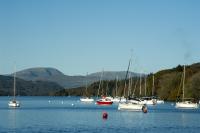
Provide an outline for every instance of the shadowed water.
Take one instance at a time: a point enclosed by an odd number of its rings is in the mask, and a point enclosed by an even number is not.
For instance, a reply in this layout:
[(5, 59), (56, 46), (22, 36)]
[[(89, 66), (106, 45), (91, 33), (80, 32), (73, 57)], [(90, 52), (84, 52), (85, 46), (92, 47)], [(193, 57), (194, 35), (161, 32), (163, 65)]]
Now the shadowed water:
[[(110, 106), (99, 106), (94, 103), (87, 104), (79, 102), (79, 97), (18, 97), (21, 103), (21, 107), (17, 109), (8, 108), (8, 103), (9, 97), (0, 97), (0, 132), (7, 132), (34, 133), (38, 132), (53, 133), (61, 132), (88, 133), (88, 132), (95, 133), (111, 133), (109, 132), (118, 133), (141, 133), (145, 132), (152, 133), (194, 133), (198, 133), (200, 129), (200, 109), (192, 110), (185, 110), (175, 109), (173, 103), (167, 103), (159, 105), (153, 106), (149, 106), (147, 115), (141, 112), (135, 112), (117, 111), (117, 104)], [(102, 114), (105, 110), (108, 114), (108, 120), (102, 120)]]

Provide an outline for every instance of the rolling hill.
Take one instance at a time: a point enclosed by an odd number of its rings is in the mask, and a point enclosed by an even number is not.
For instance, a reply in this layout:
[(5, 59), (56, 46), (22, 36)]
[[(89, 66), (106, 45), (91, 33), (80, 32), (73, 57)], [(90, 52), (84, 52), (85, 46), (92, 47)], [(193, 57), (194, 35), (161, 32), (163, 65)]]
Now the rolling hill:
[[(16, 79), (16, 91), (17, 89), (16, 95), (29, 96), (45, 96), (54, 95), (54, 93), (60, 90), (63, 90), (64, 88), (57, 84), (53, 82), (41, 81), (27, 81), (17, 78)], [(14, 78), (9, 76), (4, 76), (0, 75), (0, 95), (3, 96), (13, 95), (13, 82)]]
[[(89, 84), (90, 84), (99, 80), (102, 72), (93, 73), (87, 76), (69, 76), (64, 74), (58, 70), (54, 68), (48, 68), (42, 67), (38, 68), (32, 68), (20, 71), (17, 72), (16, 75), (18, 78), (28, 81), (45, 81), (54, 82), (60, 85), (65, 88), (74, 88), (84, 86), (85, 86), (86, 79)], [(115, 72), (109, 71), (105, 71), (103, 75), (103, 80), (112, 80), (116, 78), (117, 75), (119, 79), (124, 79), (126, 74), (126, 72), (124, 71)], [(138, 76), (138, 74), (131, 72), (131, 76)]]

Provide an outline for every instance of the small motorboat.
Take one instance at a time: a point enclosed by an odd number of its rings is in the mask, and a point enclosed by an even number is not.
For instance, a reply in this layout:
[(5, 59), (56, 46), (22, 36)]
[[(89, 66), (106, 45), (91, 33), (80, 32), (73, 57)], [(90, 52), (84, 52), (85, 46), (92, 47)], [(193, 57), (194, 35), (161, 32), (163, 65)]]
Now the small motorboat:
[(114, 102), (109, 99), (105, 97), (103, 97), (95, 102), (99, 105), (112, 105), (113, 103)]

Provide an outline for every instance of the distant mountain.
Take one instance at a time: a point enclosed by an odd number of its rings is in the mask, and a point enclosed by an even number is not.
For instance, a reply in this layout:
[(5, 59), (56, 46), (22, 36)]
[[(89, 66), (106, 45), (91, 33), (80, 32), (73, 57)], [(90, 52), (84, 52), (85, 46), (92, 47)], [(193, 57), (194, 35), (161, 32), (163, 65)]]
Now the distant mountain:
[[(53, 82), (41, 81), (27, 81), (20, 79), (16, 78), (16, 95), (31, 96), (45, 96), (52, 95), (56, 92), (60, 90), (64, 89), (64, 88), (57, 84)], [(0, 75), (0, 95), (8, 96), (9, 95), (13, 95), (13, 77), (8, 76), (4, 76)]]
[[(28, 81), (47, 81), (54, 82), (66, 88), (73, 88), (78, 87), (85, 86), (86, 81), (90, 84), (94, 82), (99, 80), (102, 72), (93, 73), (87, 76), (69, 76), (64, 74), (58, 70), (54, 68), (50, 68), (41, 67), (37, 68), (33, 68), (27, 69), (20, 71), (19, 70), (16, 74), (18, 78)], [(124, 71), (119, 72), (105, 71), (103, 75), (103, 80), (112, 80), (116, 78), (117, 75), (119, 79), (124, 79), (126, 74), (126, 72)], [(131, 72), (131, 76), (137, 76), (139, 75)]]

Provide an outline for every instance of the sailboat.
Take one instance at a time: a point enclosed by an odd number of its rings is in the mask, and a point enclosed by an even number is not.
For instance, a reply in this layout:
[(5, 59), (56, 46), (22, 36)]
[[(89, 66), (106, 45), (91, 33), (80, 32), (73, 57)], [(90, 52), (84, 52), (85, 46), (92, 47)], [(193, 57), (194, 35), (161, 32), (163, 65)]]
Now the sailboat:
[[(133, 102), (130, 100), (126, 100), (126, 102), (120, 102), (118, 106), (118, 110), (122, 110), (135, 111), (143, 111), (141, 110), (145, 107), (143, 106), (145, 105), (137, 103)], [(129, 72), (129, 68), (131, 63), (131, 59), (130, 58), (129, 63), (126, 75), (125, 80), (124, 95), (125, 96), (126, 82), (127, 77)], [(128, 97), (130, 97), (129, 95)]]
[[(157, 102), (157, 100), (154, 96), (154, 90), (155, 86), (154, 81), (154, 75), (153, 73), (152, 80), (152, 87), (153, 85), (152, 90), (152, 96), (148, 97), (147, 96), (143, 97), (142, 98), (145, 103), (145, 104), (150, 105), (155, 105)], [(145, 82), (145, 87), (146, 87), (146, 80)], [(146, 93), (146, 90), (145, 91)], [(146, 88), (145, 88), (145, 89), (146, 89)]]
[(176, 102), (176, 107), (175, 105), (176, 108), (189, 109), (197, 109), (198, 107), (198, 103), (193, 102), (191, 98), (185, 98), (185, 91), (184, 93), (185, 89), (185, 66), (184, 64), (183, 77), (182, 92), (182, 101), (180, 101)]
[(117, 92), (118, 86), (117, 84), (118, 80), (118, 75), (116, 79), (115, 92), (115, 97), (110, 101), (116, 102), (120, 102), (120, 97), (118, 95), (117, 97), (118, 91)]
[(16, 71), (14, 74), (14, 80), (13, 93), (13, 99), (9, 101), (8, 106), (10, 107), (17, 108), (15, 107), (20, 107), (20, 102), (16, 100), (16, 95), (15, 97), (16, 93)]
[[(129, 102), (137, 104), (142, 104), (142, 105), (146, 103), (143, 101), (144, 100), (139, 97), (136, 97), (134, 94), (134, 92), (132, 96), (130, 96), (131, 92), (131, 89), (132, 81), (129, 73), (129, 84), (128, 89), (129, 87), (128, 91), (129, 89), (128, 93), (129, 91), (128, 95), (129, 97), (128, 98)], [(141, 85), (142, 81), (141, 78), (141, 73), (140, 75), (140, 85), (139, 90), (140, 88), (139, 93), (140, 97), (142, 94)]]
[[(92, 98), (87, 96), (88, 92), (87, 91), (88, 86), (87, 85), (87, 80), (86, 81), (86, 89), (85, 87), (86, 96), (81, 98), (80, 99), (81, 102), (93, 102), (95, 100)], [(87, 78), (87, 76), (85, 77)], [(87, 75), (88, 75), (88, 74), (87, 73)]]
[[(105, 96), (103, 96), (103, 87), (102, 89), (102, 97), (96, 101), (96, 104), (99, 105), (112, 105), (113, 103), (114, 102), (110, 100), (112, 99), (110, 99)], [(97, 97), (98, 95), (99, 97), (99, 90), (101, 89), (101, 85), (103, 74), (103, 70), (100, 78), (99, 86), (98, 91)]]

